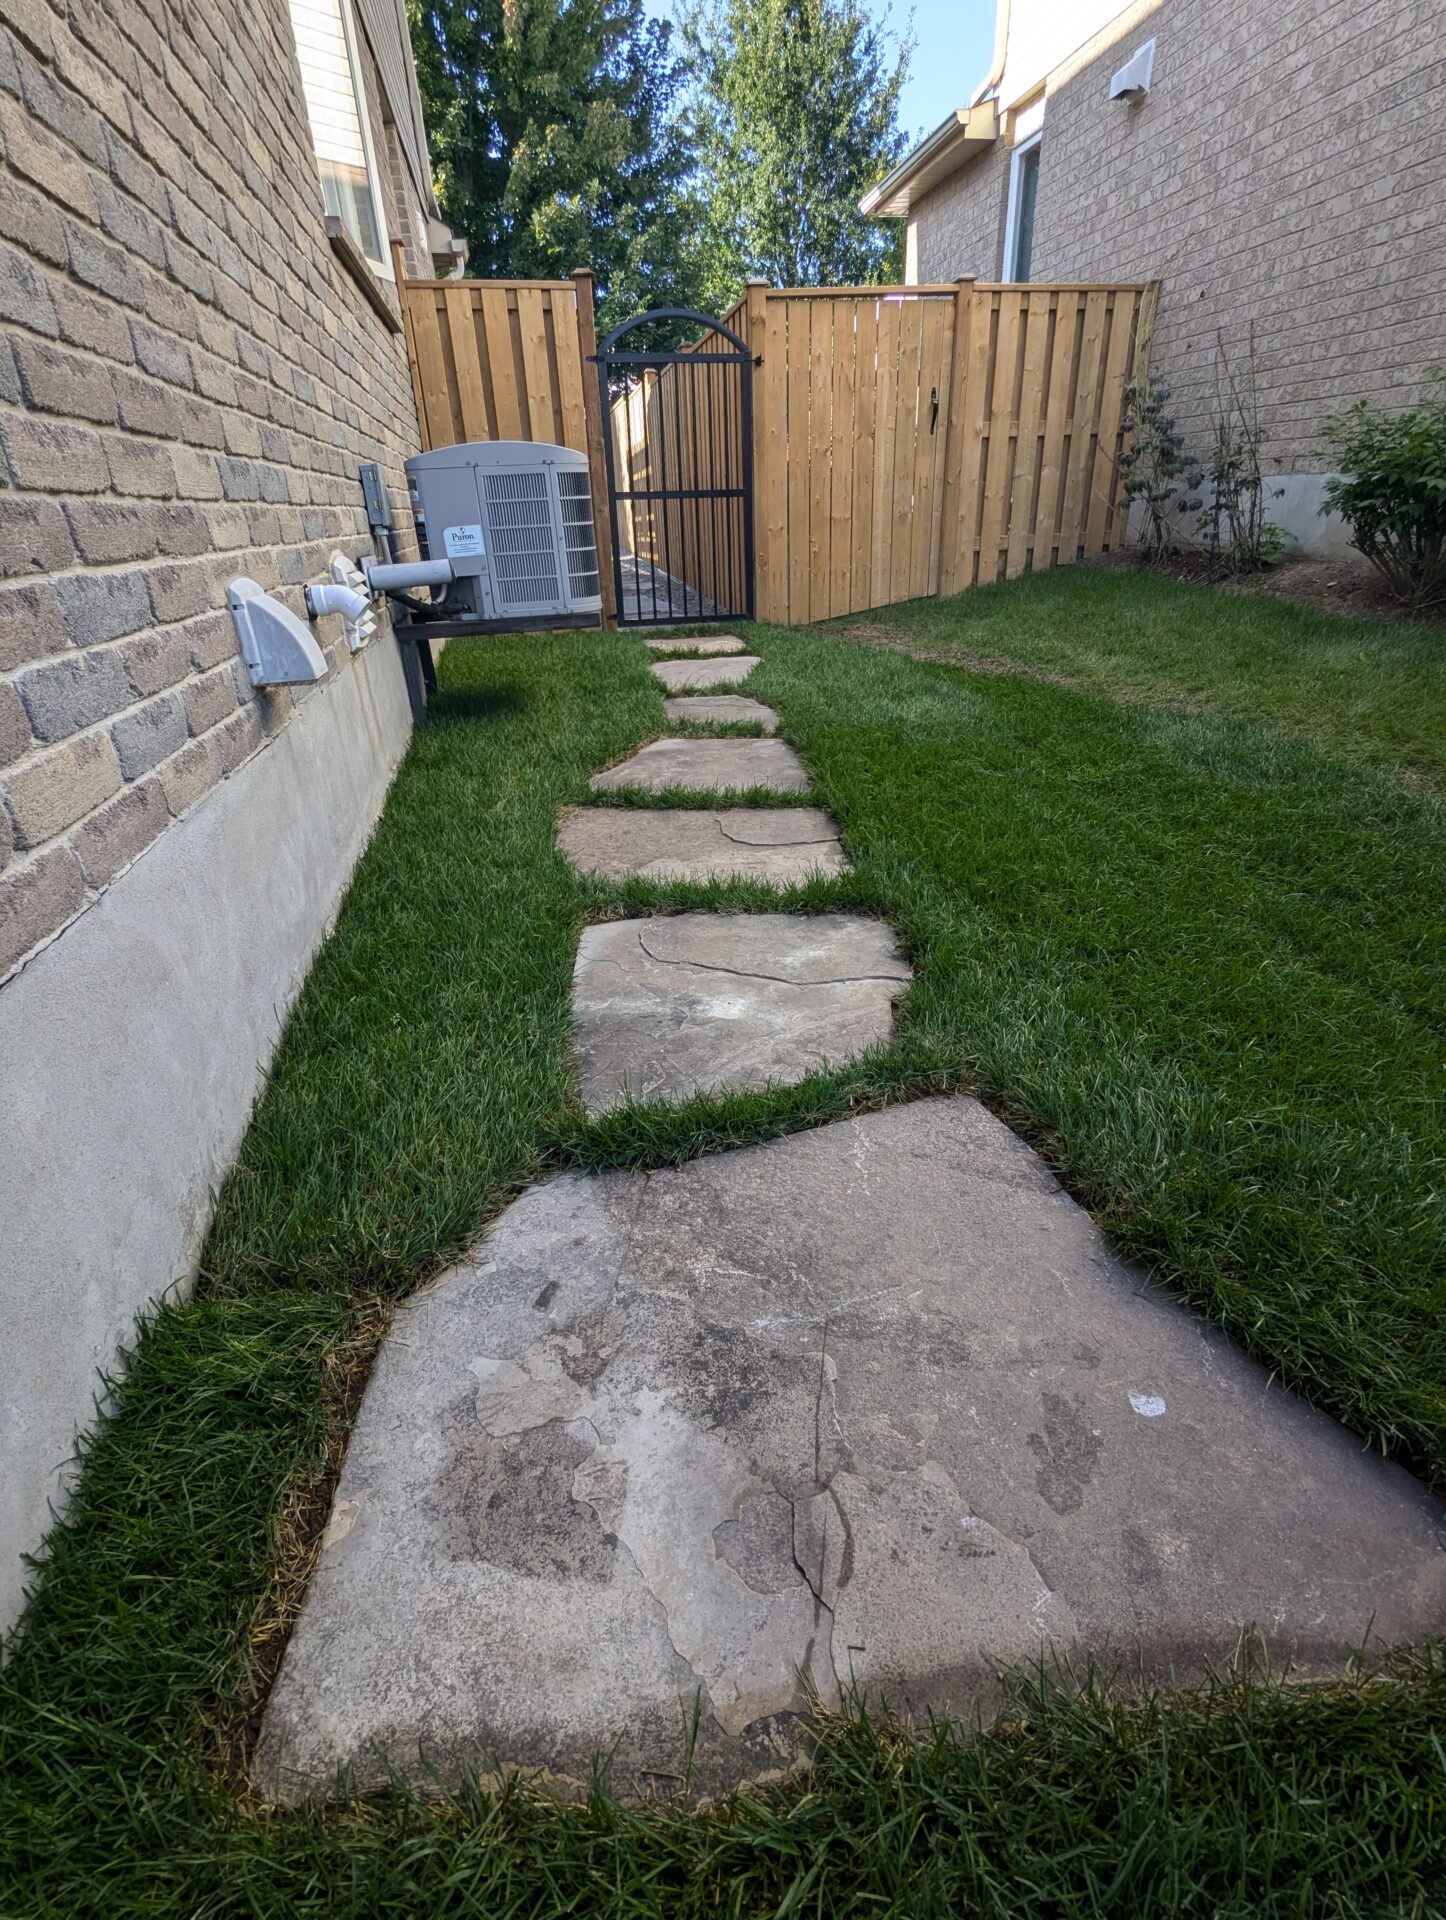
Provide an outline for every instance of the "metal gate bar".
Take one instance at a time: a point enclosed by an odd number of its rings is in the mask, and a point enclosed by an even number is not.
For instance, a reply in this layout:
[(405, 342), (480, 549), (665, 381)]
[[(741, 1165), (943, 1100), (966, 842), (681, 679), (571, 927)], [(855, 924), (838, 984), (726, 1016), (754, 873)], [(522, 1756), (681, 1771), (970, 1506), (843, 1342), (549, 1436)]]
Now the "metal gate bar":
[[(752, 358), (744, 341), (716, 318), (694, 310), (660, 309), (636, 317), (604, 338), (597, 354), (619, 623), (633, 625), (754, 619), (751, 399)], [(696, 344), (675, 349), (622, 347), (617, 344), (636, 330), (661, 321), (686, 322), (702, 330)], [(713, 335), (730, 344), (721, 351), (707, 344)], [(624, 558), (624, 513), (631, 538)]]

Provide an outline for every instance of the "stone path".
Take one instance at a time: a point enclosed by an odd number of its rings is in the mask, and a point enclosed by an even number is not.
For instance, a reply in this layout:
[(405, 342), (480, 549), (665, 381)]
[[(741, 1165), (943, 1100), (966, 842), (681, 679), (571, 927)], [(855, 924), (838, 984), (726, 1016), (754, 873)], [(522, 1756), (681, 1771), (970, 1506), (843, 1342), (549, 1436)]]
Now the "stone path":
[(770, 735), (778, 730), (778, 716), (772, 709), (744, 696), (724, 694), (680, 697), (665, 699), (664, 708), (668, 718), (676, 722), (711, 722), (756, 724)]
[(708, 659), (685, 659), (653, 662), (651, 673), (672, 692), (688, 689), (706, 690), (714, 687), (742, 683), (759, 663), (758, 655), (745, 655), (729, 657), (723, 656)]
[(715, 616), (721, 611), (713, 602), (663, 569), (630, 555), (621, 557), (622, 589), (620, 616), (626, 622), (675, 620), (681, 622)]
[(723, 810), (585, 808), (572, 814), (561, 823), (558, 844), (579, 869), (613, 879), (633, 877), (694, 880), (737, 877), (767, 880), (780, 885), (803, 882), (815, 874), (835, 875), (849, 870), (836, 827), (829, 815), (813, 807), (739, 808)]
[[(400, 1308), (365, 1395), (306, 1602), (268, 1705), (254, 1765), (260, 1791), (283, 1803), (326, 1791), (343, 1768), (361, 1785), (525, 1768), (578, 1791), (601, 1753), (623, 1793), (680, 1786), (706, 1790), (765, 1777), (806, 1757), (807, 1688), (832, 1706), (852, 1684), (909, 1712), (991, 1710), (1001, 1665), (1084, 1649), (1161, 1678), (1194, 1678), (1252, 1623), (1301, 1675), (1331, 1670), (1362, 1644), (1417, 1639), (1446, 1626), (1446, 1513), (1405, 1471), (1383, 1463), (1119, 1259), (1030, 1149), (973, 1099), (931, 1098), (653, 1173), (564, 1174), (523, 1195), (463, 1261)], [(856, 916), (684, 914), (610, 922), (584, 930), (573, 975), (578, 1090), (587, 1109), (794, 1081), (885, 1040), (910, 971), (889, 928)], [(609, 876), (800, 878), (848, 870), (836, 822), (817, 807), (596, 808), (564, 817), (558, 844), (579, 869)], [(803, 764), (781, 740), (656, 741), (592, 784), (798, 790)], [(668, 687), (736, 683), (758, 662), (750, 655), (653, 664)], [(672, 718), (729, 717), (756, 702), (721, 695), (668, 702)]]
[(911, 973), (888, 926), (855, 916), (721, 915), (694, 913), (606, 923), (586, 929), (579, 946), (573, 990), (579, 1092), (589, 1112), (599, 1112), (631, 1095), (637, 1101), (684, 1098), (695, 1091), (793, 1082), (822, 1067), (843, 1064), (891, 1035), (893, 1001), (906, 987)]
[(781, 792), (807, 792), (810, 783), (806, 770), (793, 748), (779, 739), (707, 739), (667, 738), (649, 743), (624, 762), (592, 777), (590, 784), (595, 791), (628, 787), (660, 792), (671, 787), (690, 787), (705, 790), (768, 788)]
[(1242, 1622), (1261, 1622), (1276, 1653), (1309, 1675), (1349, 1655), (1372, 1624), (1381, 1644), (1421, 1634), (1446, 1618), (1446, 1572), (1432, 1499), (1121, 1262), (1030, 1150), (972, 1099), (925, 1100), (652, 1174), (564, 1174), (517, 1201), (467, 1260), (400, 1309), (364, 1401), (309, 1597), (270, 1703), (255, 1766), (264, 1792), (289, 1801), (353, 1765), (365, 1785), (389, 1762), (411, 1775), (518, 1764), (583, 1782), (594, 1753), (609, 1752), (620, 1791), (681, 1780), (694, 1701), (700, 1709), (694, 1785), (710, 1789), (787, 1764), (797, 1753), (805, 1674), (829, 1704), (851, 1680), (914, 1712), (991, 1701), (997, 1664), (1083, 1644), (1183, 1678), (1230, 1651)]

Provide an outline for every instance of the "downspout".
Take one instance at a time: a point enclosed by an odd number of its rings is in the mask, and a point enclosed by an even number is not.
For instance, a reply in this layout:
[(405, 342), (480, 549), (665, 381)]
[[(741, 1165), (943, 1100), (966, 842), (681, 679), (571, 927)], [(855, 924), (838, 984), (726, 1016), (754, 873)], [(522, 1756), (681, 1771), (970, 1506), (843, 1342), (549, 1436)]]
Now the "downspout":
[(992, 63), (989, 73), (981, 83), (968, 104), (972, 107), (981, 104), (987, 94), (998, 88), (1002, 78), (1006, 60), (1010, 11), (1010, 0), (996, 0), (996, 29)]

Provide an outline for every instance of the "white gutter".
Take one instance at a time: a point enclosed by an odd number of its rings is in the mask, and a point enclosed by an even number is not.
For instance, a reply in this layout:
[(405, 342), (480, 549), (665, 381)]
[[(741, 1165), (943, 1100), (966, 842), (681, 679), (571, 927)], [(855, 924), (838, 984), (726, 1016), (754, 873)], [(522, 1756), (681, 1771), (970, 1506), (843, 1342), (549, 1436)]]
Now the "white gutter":
[(998, 133), (997, 113), (991, 102), (986, 109), (985, 97), (998, 89), (1005, 67), (1010, 16), (1010, 0), (996, 0), (995, 40), (991, 68), (965, 108), (957, 109), (858, 202), (860, 212), (867, 217), (906, 218), (914, 198), (951, 172), (972, 154), (993, 142)]
[(907, 157), (857, 203), (864, 216), (883, 218), (906, 218), (913, 201), (963, 164), (968, 159), (995, 142), (998, 136), (998, 115), (993, 101), (957, 110), (912, 151)]

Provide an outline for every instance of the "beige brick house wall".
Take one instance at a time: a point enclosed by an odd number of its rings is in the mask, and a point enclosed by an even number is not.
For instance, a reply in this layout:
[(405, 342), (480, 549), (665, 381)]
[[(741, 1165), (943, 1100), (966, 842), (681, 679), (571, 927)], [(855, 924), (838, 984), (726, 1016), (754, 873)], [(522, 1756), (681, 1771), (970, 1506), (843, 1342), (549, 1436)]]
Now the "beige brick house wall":
[(920, 283), (940, 282), (968, 275), (989, 281), (998, 277), (1006, 205), (1008, 157), (1004, 142), (1000, 141), (929, 193), (910, 222), (906, 252), (909, 280)]
[[(246, 573), (302, 613), (301, 583), (326, 576), (331, 553), (370, 550), (357, 468), (379, 459), (399, 510), (406, 504), (402, 462), (420, 443), (402, 335), (389, 331), (330, 245), (286, 0), (0, 0), (0, 1091), (7, 1147), (0, 1222), (0, 1628), (18, 1613), (25, 1579), (20, 1554), (37, 1550), (68, 1481), (75, 1443), (138, 1319), (194, 1275), (217, 1189), (233, 1160), (288, 1011), (379, 811), (411, 726), (399, 647), (387, 625), (353, 658), (334, 617), (315, 628), (332, 669), (320, 684), (255, 693), (240, 659), (225, 584)], [(364, 48), (364, 79), (388, 216), (414, 272), (428, 269), (422, 208)]]
[[(1214, 394), (1217, 329), (1237, 361), (1244, 356), (1253, 322), (1261, 413), (1272, 467), (1283, 476), (1324, 471), (1317, 430), (1325, 415), (1365, 395), (1393, 407), (1414, 400), (1430, 363), (1446, 359), (1446, 16), (1439, 0), (1242, 0), (1168, 0), (1127, 8), (1077, 52), (1079, 13), (1050, 0), (1014, 0), (1001, 100), (1008, 110), (1048, 71), (1032, 273), (1035, 280), (1162, 278), (1164, 288), (1153, 365), (1172, 384), (1174, 412), (1192, 444), (1204, 441)], [(918, 276), (925, 280), (1001, 272), (1006, 171), (1002, 144), (921, 201), (915, 213)], [(1109, 77), (1148, 36), (1157, 39), (1152, 87), (1137, 105), (1108, 99)], [(1052, 65), (1039, 52), (1052, 33), (1057, 51)]]
[[(0, 0), (0, 403), (0, 979), (68, 924), (145, 849), (287, 725), (295, 701), (286, 689), (253, 695), (225, 604), (225, 581), (248, 573), (300, 611), (300, 583), (325, 574), (331, 552), (370, 550), (356, 474), (360, 461), (381, 459), (398, 502), (406, 502), (400, 463), (419, 444), (402, 336), (387, 332), (330, 248), (284, 0)], [(337, 676), (353, 669), (334, 620), (319, 630)], [(400, 183), (382, 161), (395, 220)], [(404, 229), (416, 253), (417, 210)]]

